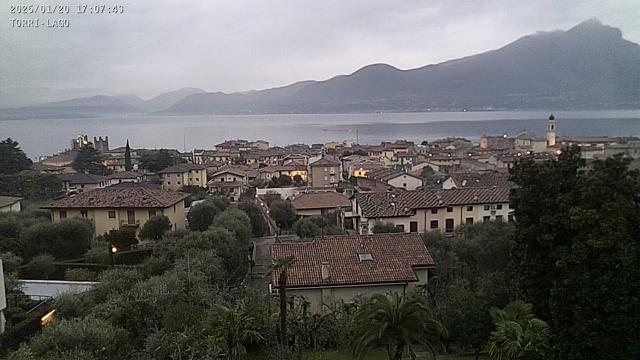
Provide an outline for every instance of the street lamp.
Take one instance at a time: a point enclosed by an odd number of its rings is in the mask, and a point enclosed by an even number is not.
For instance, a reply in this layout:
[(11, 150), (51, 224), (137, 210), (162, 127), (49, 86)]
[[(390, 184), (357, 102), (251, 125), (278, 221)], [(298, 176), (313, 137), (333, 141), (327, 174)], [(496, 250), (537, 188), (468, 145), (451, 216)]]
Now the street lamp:
[(108, 244), (108, 249), (109, 253), (110, 263), (111, 267), (114, 267), (115, 263), (114, 259), (116, 254), (118, 250), (116, 246), (111, 243)]

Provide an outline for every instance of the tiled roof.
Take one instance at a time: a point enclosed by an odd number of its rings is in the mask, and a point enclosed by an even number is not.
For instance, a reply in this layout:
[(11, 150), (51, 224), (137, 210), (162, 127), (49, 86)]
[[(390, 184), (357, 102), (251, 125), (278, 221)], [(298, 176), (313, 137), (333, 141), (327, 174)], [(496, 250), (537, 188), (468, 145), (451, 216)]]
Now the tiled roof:
[(223, 174), (228, 173), (243, 177), (247, 176), (247, 172), (248, 168), (246, 170), (242, 168), (235, 166), (231, 166), (229, 167), (218, 169), (218, 171), (212, 175), (215, 176), (213, 177)]
[[(398, 233), (394, 234), (356, 235), (344, 235), (330, 236), (310, 242), (273, 244), (270, 249), (272, 261), (292, 255), (296, 261), (288, 271), (288, 288), (303, 287), (316, 287), (342, 285), (412, 282), (418, 280), (412, 267), (433, 267), (435, 264), (431, 255), (419, 234), (411, 233)], [(328, 263), (330, 276), (326, 280), (322, 279), (322, 262)], [(359, 255), (362, 251), (370, 253), (373, 259), (361, 261)], [(272, 281), (277, 287), (277, 276), (273, 276)]]
[(512, 187), (514, 184), (508, 181), (508, 174), (494, 173), (456, 173), (449, 175), (457, 188), (467, 188), (490, 187), (494, 186), (499, 187)]
[(336, 160), (332, 159), (328, 157), (324, 157), (310, 164), (311, 167), (318, 166), (339, 166), (340, 162)]
[(378, 180), (384, 182), (386, 182), (391, 179), (395, 178), (404, 174), (400, 171), (388, 168), (381, 168), (383, 169), (379, 169), (368, 172), (367, 175), (368, 178)]
[(125, 171), (121, 172), (114, 172), (114, 173), (107, 176), (108, 179), (134, 179), (139, 178), (143, 176), (143, 173), (134, 171)]
[(0, 208), (3, 207), (11, 205), (21, 200), (23, 198), (18, 197), (6, 196), (0, 195)]
[(470, 188), (439, 190), (423, 190), (405, 191), (361, 193), (356, 194), (356, 199), (362, 211), (362, 216), (371, 218), (386, 217), (407, 216), (413, 214), (415, 209), (434, 208), (459, 205), (488, 204), (495, 203), (504, 203), (509, 202), (509, 197), (510, 189), (507, 187), (492, 187), (488, 188)]
[(351, 207), (351, 202), (347, 196), (336, 192), (315, 192), (311, 193), (301, 193), (290, 202), (295, 209), (320, 209), (342, 207), (340, 208)]
[(98, 175), (87, 174), (83, 173), (66, 173), (64, 174), (57, 175), (58, 178), (65, 182), (69, 182), (71, 184), (94, 184), (104, 182), (106, 179), (106, 177)]
[(43, 208), (165, 208), (175, 204), (190, 196), (184, 193), (149, 188), (145, 187), (136, 186), (134, 187), (111, 187), (86, 191), (76, 195), (66, 196), (53, 202)]
[(165, 173), (181, 173), (188, 172), (194, 170), (204, 170), (205, 168), (204, 166), (191, 163), (178, 163), (180, 164), (173, 165), (166, 168), (162, 170), (157, 172), (158, 173), (160, 174)]

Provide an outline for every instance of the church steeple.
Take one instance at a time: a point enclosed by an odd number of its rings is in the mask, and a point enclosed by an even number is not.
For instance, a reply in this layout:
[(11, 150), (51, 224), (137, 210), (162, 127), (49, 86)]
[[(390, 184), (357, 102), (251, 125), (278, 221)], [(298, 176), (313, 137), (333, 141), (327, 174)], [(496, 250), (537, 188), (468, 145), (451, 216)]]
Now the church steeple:
[(556, 123), (555, 118), (553, 114), (551, 114), (548, 119), (547, 126), (547, 134), (546, 132), (547, 145), (548, 147), (552, 147), (556, 145)]

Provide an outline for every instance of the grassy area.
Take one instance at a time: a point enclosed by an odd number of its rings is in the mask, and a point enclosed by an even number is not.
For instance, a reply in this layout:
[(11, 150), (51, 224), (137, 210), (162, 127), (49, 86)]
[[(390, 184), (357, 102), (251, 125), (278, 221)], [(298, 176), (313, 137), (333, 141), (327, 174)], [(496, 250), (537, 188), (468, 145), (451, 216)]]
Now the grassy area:
[[(303, 358), (307, 360), (353, 360), (354, 358), (349, 351), (317, 351), (313, 352), (309, 352), (305, 353)], [(445, 354), (443, 355), (438, 355), (436, 359), (439, 360), (475, 360), (476, 357), (469, 355)], [(381, 351), (372, 351), (367, 354), (366, 359), (369, 360), (386, 360), (386, 354)], [(422, 356), (418, 355), (418, 359), (431, 359), (431, 357), (426, 354)], [(486, 360), (489, 358), (485, 355), (480, 355), (479, 360)], [(254, 359), (262, 359), (267, 357), (253, 356)]]

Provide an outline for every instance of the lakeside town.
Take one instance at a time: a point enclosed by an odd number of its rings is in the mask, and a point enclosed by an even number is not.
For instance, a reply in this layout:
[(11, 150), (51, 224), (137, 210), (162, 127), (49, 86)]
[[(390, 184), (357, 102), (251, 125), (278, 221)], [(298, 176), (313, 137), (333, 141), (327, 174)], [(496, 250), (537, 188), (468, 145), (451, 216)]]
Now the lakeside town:
[[(59, 319), (90, 318), (94, 327), (107, 327), (110, 335), (93, 328), (90, 336), (103, 337), (111, 358), (130, 358), (139, 347), (159, 358), (176, 358), (157, 351), (183, 351), (178, 343), (160, 344), (162, 337), (182, 331), (157, 312), (158, 320), (145, 319), (147, 312), (116, 315), (117, 310), (137, 311), (129, 296), (148, 305), (160, 301), (191, 306), (184, 314), (172, 307), (164, 310), (198, 324), (188, 312), (208, 308), (203, 294), (193, 295), (189, 283), (195, 281), (202, 291), (231, 288), (230, 295), (210, 295), (230, 307), (220, 311), (253, 330), (252, 336), (200, 346), (201, 353), (238, 351), (239, 346), (256, 355), (273, 345), (285, 359), (291, 351), (340, 350), (363, 341), (351, 309), (363, 299), (377, 296), (419, 294), (435, 313), (418, 310), (408, 321), (438, 320), (431, 337), (415, 341), (421, 344), (415, 355), (469, 353), (477, 358), (493, 357), (499, 345), (491, 326), (500, 322), (487, 308), (498, 305), (505, 314), (519, 306), (533, 322), (530, 304), (511, 302), (513, 252), (528, 253), (526, 243), (540, 234), (527, 234), (517, 226), (562, 227), (533, 216), (544, 206), (551, 210), (562, 200), (537, 197), (560, 195), (561, 180), (578, 188), (579, 178), (600, 172), (605, 163), (637, 177), (640, 155), (640, 139), (598, 136), (562, 137), (555, 135), (563, 120), (549, 115), (546, 134), (529, 133), (482, 135), (478, 143), (462, 138), (447, 138), (419, 143), (397, 140), (368, 145), (351, 141), (273, 146), (263, 139), (230, 139), (206, 149), (137, 149), (133, 138), (123, 146), (111, 147), (108, 134), (81, 134), (70, 140), (69, 150), (30, 161), (13, 138), (2, 142), (7, 156), (0, 182), (0, 241), (7, 293), (2, 292), (3, 348), (36, 356), (38, 343), (28, 349), (19, 345), (41, 329), (45, 338), (49, 324)], [(281, 304), (278, 323), (262, 318), (247, 307), (237, 308), (236, 302)], [(106, 344), (127, 333), (141, 337), (124, 350)], [(454, 327), (460, 321), (475, 321), (472, 335)], [(539, 268), (517, 279), (522, 284), (540, 275)], [(124, 316), (120, 325), (105, 322), (115, 316)], [(530, 266), (535, 257), (521, 261), (517, 268)], [(555, 284), (551, 282), (535, 285), (544, 289)], [(433, 350), (434, 343), (444, 343), (442, 350)], [(555, 179), (539, 179), (553, 171)], [(369, 351), (354, 349), (355, 357)], [(494, 285), (489, 291), (482, 278)], [(534, 255), (546, 257), (551, 249)], [(110, 300), (115, 309), (103, 308)], [(184, 295), (191, 300), (175, 300)]]

